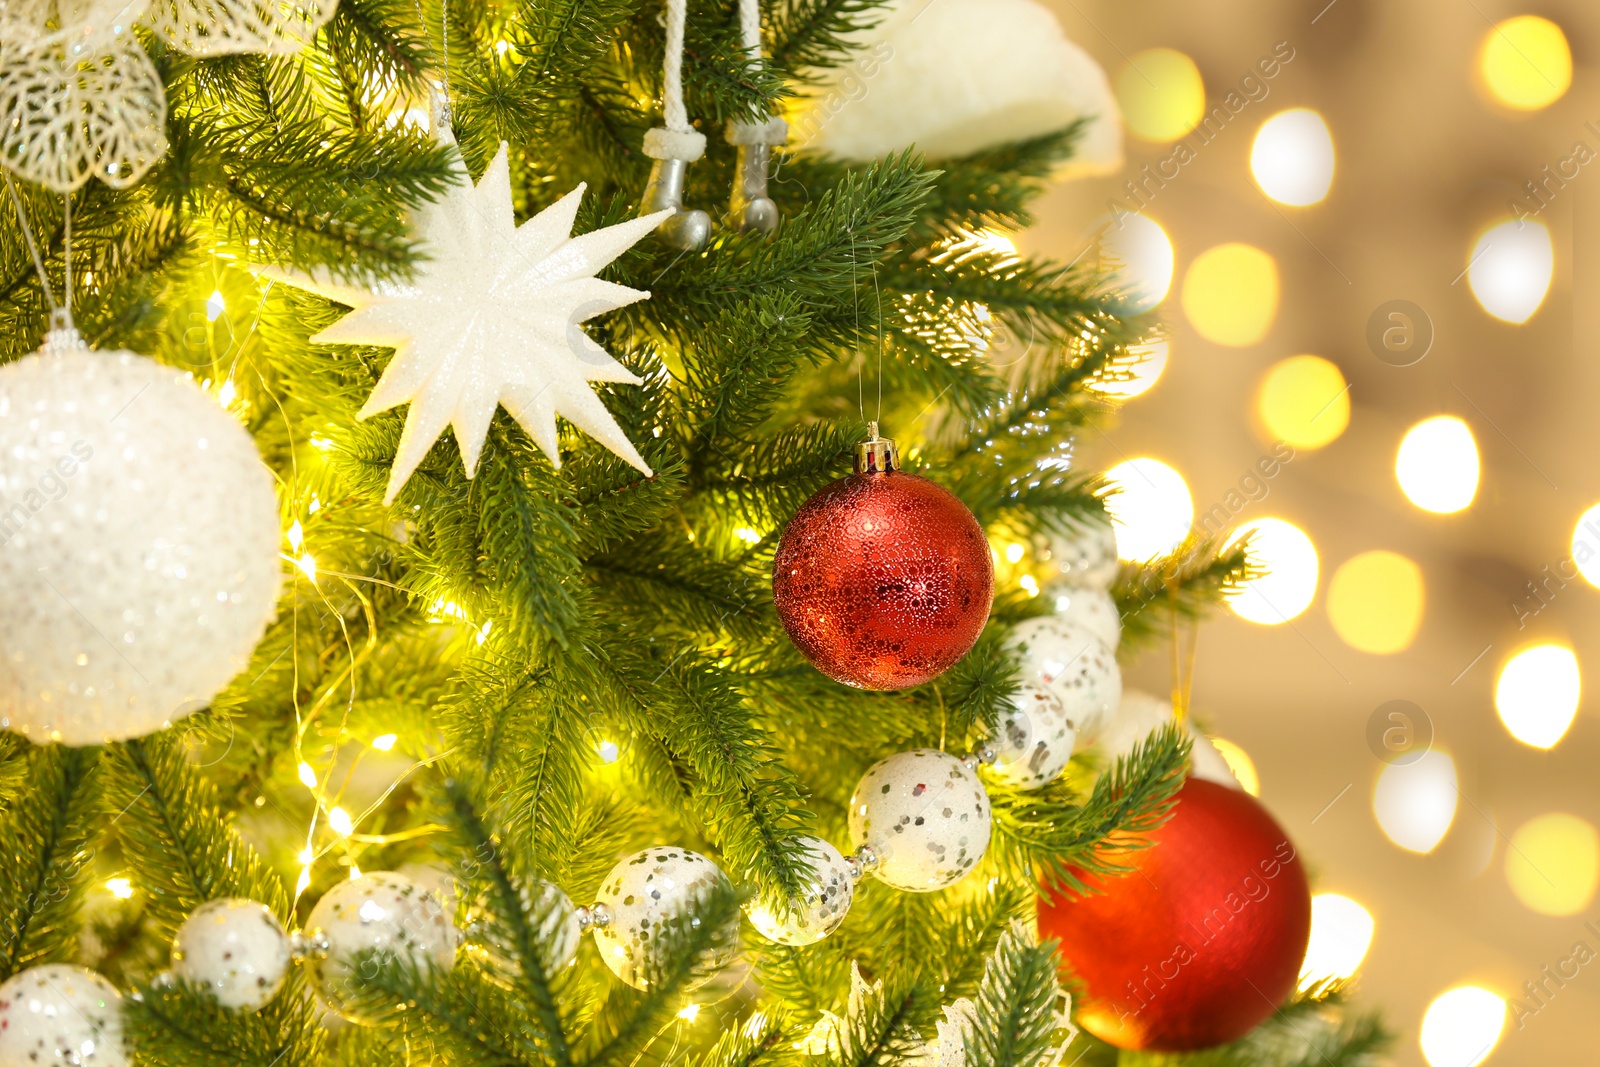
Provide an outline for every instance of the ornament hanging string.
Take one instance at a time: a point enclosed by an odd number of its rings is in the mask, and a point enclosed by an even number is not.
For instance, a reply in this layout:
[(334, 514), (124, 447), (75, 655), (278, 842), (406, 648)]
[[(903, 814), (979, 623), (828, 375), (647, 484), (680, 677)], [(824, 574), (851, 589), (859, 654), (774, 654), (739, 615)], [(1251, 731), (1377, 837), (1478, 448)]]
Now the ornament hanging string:
[[(687, 0), (667, 0), (665, 54), (663, 74), (663, 103), (665, 127), (675, 133), (686, 133), (691, 131), (684, 100), (682, 69), (687, 8)], [(748, 30), (744, 36), (748, 48)], [(746, 17), (741, 10), (741, 22)]]
[(852, 296), (857, 347), (858, 407), (862, 420), (869, 428), (869, 435), (873, 440), (877, 440), (883, 412), (883, 332), (881, 292), (875, 258), (871, 265), (875, 299), (875, 325), (877, 357), (877, 396), (876, 417), (870, 420), (865, 416), (864, 397), (864, 360), (859, 346), (860, 324), (859, 289), (859, 268), (853, 227), (850, 232), (852, 273)]
[(4, 173), (5, 181), (19, 220), (20, 226), (37, 273), (40, 279), (45, 299), (53, 318), (59, 309), (37, 244), (23, 204), (9, 173)]

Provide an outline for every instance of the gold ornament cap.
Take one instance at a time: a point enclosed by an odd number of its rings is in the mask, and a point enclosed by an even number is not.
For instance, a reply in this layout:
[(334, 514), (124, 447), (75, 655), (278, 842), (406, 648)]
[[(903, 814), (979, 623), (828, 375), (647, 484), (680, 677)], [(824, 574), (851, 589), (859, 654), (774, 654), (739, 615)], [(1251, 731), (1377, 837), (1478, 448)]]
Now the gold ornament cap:
[(856, 474), (871, 473), (888, 473), (899, 469), (898, 453), (894, 440), (879, 437), (879, 424), (874, 421), (868, 423), (869, 440), (858, 443), (855, 454), (855, 470)]

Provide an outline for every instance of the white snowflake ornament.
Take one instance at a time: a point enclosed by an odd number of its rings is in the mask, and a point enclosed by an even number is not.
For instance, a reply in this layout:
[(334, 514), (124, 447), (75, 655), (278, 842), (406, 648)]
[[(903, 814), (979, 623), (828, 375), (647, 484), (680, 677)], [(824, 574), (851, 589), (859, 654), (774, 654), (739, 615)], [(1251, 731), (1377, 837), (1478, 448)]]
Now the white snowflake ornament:
[(339, 283), (324, 272), (316, 277), (271, 270), (262, 273), (352, 307), (352, 313), (310, 339), (314, 342), (393, 347), (396, 353), (357, 418), (365, 419), (402, 404), (411, 404), (384, 500), (390, 504), (447, 426), (453, 426), (468, 478), (474, 475), (496, 406), (503, 406), (559, 468), (556, 415), (562, 416), (648, 476), (652, 471), (591, 388), (590, 382), (642, 383), (578, 327), (583, 321), (648, 298), (650, 293), (598, 279), (594, 276), (673, 213), (663, 211), (573, 237), (572, 228), (586, 185), (582, 185), (518, 228), (514, 219), (507, 145), (503, 145), (476, 186), (457, 159), (461, 183), (415, 214), (414, 230), (426, 254), (411, 281), (359, 288)]

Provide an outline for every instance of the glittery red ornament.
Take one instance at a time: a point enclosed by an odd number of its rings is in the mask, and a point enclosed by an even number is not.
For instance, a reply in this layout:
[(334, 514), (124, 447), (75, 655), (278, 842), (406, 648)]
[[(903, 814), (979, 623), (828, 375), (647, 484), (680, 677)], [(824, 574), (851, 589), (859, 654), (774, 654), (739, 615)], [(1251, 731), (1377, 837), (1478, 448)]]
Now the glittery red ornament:
[(856, 473), (824, 488), (801, 507), (784, 532), (774, 560), (774, 595), (779, 615), (792, 641), (821, 672), (842, 683), (870, 690), (898, 690), (925, 683), (957, 663), (973, 645), (986, 623), (993, 596), (993, 564), (985, 533), (971, 512), (949, 491), (928, 480), (897, 470), (893, 444), (875, 435), (857, 449)]
[(1121, 878), (1084, 878), (1101, 893), (1077, 899), (1040, 900), (1040, 936), (1059, 940), (1066, 968), (1081, 981), (1089, 993), (1076, 1004), (1078, 1021), (1090, 1033), (1121, 1048), (1186, 1052), (1239, 1039), (1266, 1019), (1293, 992), (1309, 939), (1311, 907), (1308, 883), (1291, 841), (1258, 801), (1241, 791), (1191, 777), (1181, 789), (1172, 818), (1152, 835), (1152, 847), (1122, 854), (1116, 861), (1135, 870)]

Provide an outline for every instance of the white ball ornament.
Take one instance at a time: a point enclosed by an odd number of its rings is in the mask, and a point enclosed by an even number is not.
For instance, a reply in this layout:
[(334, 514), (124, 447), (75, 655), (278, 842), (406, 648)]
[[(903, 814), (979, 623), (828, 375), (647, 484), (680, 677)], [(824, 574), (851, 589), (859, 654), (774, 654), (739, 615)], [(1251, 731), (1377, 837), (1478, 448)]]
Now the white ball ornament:
[[(1130, 689), (1123, 694), (1117, 712), (1095, 743), (1095, 747), (1109, 762), (1127, 754), (1160, 726), (1174, 720), (1172, 701), (1142, 691)], [(1190, 776), (1206, 780), (1237, 790), (1243, 789), (1218, 750), (1204, 734), (1195, 729), (1192, 718), (1186, 718), (1184, 728), (1192, 740)]]
[(1102, 587), (1071, 584), (1057, 580), (1045, 586), (1041, 594), (1054, 605), (1056, 616), (1072, 626), (1094, 634), (1109, 648), (1116, 649), (1120, 642), (1122, 623), (1120, 612), (1113, 597)]
[(842, 923), (853, 901), (855, 876), (851, 866), (842, 854), (827, 841), (809, 836), (806, 840), (807, 857), (813, 869), (802, 897), (789, 902), (787, 915), (760, 902), (753, 903), (746, 911), (750, 921), (762, 935), (775, 942), (793, 946), (810, 945), (829, 935)]
[[(646, 989), (657, 969), (666, 964), (663, 937), (699, 926), (702, 901), (732, 885), (719, 867), (708, 858), (685, 848), (662, 846), (641, 851), (619, 861), (604, 879), (597, 898), (609, 920), (594, 927), (600, 956), (621, 981), (638, 989)], [(700, 963), (708, 981), (713, 970), (726, 965), (737, 952), (737, 916), (716, 937)]]
[(1058, 567), (1059, 581), (1078, 586), (1109, 588), (1117, 578), (1120, 569), (1115, 530), (1108, 516), (1097, 516), (1093, 518), (1069, 522), (1062, 529), (1051, 531), (1041, 538), (1043, 549), (1049, 552), (1051, 561)]
[(172, 971), (179, 977), (208, 989), (224, 1008), (257, 1011), (271, 1000), (281, 988), (292, 959), (290, 938), (275, 914), (266, 905), (248, 899), (224, 898), (207, 902), (194, 910), (177, 932), (171, 951)]
[(54, 964), (30, 968), (14, 975), (0, 986), (0, 1067), (126, 1067), (131, 1062), (124, 1049), (120, 994), (108, 981), (87, 968)]
[(1025, 681), (1016, 696), (1000, 713), (997, 733), (990, 743), (997, 757), (988, 772), (995, 780), (1019, 789), (1035, 789), (1055, 779), (1066, 766), (1074, 750), (1076, 730), (1059, 695), (1048, 686)]
[(372, 1023), (350, 1002), (358, 955), (367, 951), (400, 958), (421, 969), (430, 965), (447, 972), (454, 964), (458, 933), (436, 895), (398, 872), (372, 872), (336, 885), (321, 898), (306, 920), (306, 932), (316, 949), (310, 960), (310, 976), (317, 992), (331, 1010), (350, 1021)]
[(202, 707), (243, 668), (275, 610), (280, 580), (278, 511), (273, 482), (247, 431), (214, 400), (178, 372), (130, 352), (89, 352), (71, 331), (55, 331), (41, 352), (0, 369), (0, 629), (6, 636), (0, 680), (0, 724), (39, 743), (91, 744), (143, 736)]
[(1044, 616), (1027, 620), (1014, 627), (1005, 644), (1019, 657), (1020, 681), (1047, 687), (1060, 698), (1067, 720), (1075, 730), (1079, 744), (1091, 742), (1114, 714), (1121, 698), (1121, 673), (1113, 651), (1092, 633), (1071, 625), (1059, 616)]
[(977, 775), (956, 757), (934, 749), (919, 749), (892, 755), (871, 766), (860, 779), (850, 799), (849, 830), (854, 847), (867, 846), (876, 860), (875, 875), (888, 884), (907, 891), (932, 892), (954, 884), (974, 868), (988, 847), (992, 820), (989, 799)]

